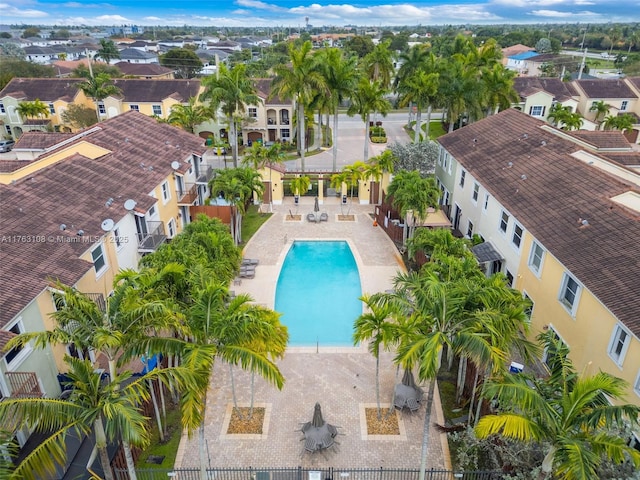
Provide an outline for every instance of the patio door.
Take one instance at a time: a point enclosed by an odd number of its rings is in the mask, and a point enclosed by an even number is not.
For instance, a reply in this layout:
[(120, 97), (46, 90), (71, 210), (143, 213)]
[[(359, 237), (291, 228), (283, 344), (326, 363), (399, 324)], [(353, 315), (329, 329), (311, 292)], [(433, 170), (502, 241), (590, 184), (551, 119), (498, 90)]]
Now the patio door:
[(454, 230), (459, 230), (460, 222), (462, 213), (462, 209), (456, 204), (455, 203), (454, 218), (453, 226)]

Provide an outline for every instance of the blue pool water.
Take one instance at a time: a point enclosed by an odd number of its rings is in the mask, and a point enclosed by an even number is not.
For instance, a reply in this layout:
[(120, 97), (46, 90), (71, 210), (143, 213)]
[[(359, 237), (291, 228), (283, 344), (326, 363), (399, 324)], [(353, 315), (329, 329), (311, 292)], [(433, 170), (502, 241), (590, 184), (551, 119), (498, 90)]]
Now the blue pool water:
[(352, 346), (353, 323), (362, 313), (362, 304), (359, 298), (362, 294), (360, 280), (356, 262), (349, 246), (346, 241), (295, 241), (287, 254), (280, 273), (276, 289), (275, 310), (282, 314), (281, 322), (288, 327), (290, 346)]

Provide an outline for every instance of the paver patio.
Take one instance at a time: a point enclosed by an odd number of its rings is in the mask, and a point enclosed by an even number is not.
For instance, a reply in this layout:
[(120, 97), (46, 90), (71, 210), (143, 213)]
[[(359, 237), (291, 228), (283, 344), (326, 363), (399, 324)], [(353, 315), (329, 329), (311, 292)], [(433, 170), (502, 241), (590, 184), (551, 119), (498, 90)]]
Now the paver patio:
[[(227, 435), (226, 430), (233, 400), (228, 365), (216, 361), (208, 395), (205, 429), (211, 468), (242, 467), (280, 467), (419, 468), (425, 409), (423, 405), (416, 413), (400, 412), (401, 435), (367, 436), (364, 418), (364, 407), (375, 407), (375, 360), (365, 347), (319, 347), (290, 347), (278, 364), (285, 378), (284, 388), (279, 391), (256, 376), (254, 390), (255, 405), (267, 407), (263, 435)], [(244, 249), (244, 257), (260, 259), (254, 279), (242, 279), (241, 284), (230, 287), (238, 293), (249, 293), (257, 302), (273, 308), (277, 280), (281, 266), (291, 242), (298, 239), (320, 239), (347, 240), (352, 249), (359, 269), (363, 293), (372, 293), (392, 288), (392, 278), (404, 267), (398, 251), (380, 227), (374, 227), (370, 214), (375, 207), (368, 205), (343, 206), (334, 198), (326, 199), (320, 210), (329, 213), (329, 221), (315, 224), (306, 221), (306, 214), (313, 211), (313, 198), (303, 197), (297, 211), (291, 200), (273, 207), (274, 214), (251, 239)], [(321, 452), (305, 453), (300, 424), (311, 420), (316, 401), (320, 403), (325, 421), (340, 427), (336, 446)], [(402, 372), (397, 373), (392, 361), (392, 353), (384, 352), (380, 360), (380, 383), (381, 401), (387, 405), (391, 402), (394, 384), (400, 383)], [(448, 452), (445, 435), (432, 429), (427, 468), (448, 468)], [(197, 433), (190, 439), (183, 437), (176, 462), (177, 467), (194, 467), (199, 465)], [(249, 406), (251, 376), (235, 367), (233, 374), (238, 406)], [(439, 400), (435, 400), (430, 422), (443, 423)], [(338, 221), (337, 214), (348, 212), (355, 215), (355, 221), (346, 222)], [(291, 212), (301, 215), (302, 221), (286, 221), (284, 217)]]

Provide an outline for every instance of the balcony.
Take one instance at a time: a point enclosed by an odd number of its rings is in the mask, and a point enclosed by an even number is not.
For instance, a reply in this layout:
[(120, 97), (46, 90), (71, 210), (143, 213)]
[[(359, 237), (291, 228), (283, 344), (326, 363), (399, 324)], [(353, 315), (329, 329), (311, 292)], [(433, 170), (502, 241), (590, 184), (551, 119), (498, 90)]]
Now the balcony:
[(106, 305), (104, 295), (100, 293), (86, 293), (83, 295), (85, 295), (95, 303), (96, 303), (102, 312), (106, 312)]
[(41, 391), (39, 382), (35, 372), (5, 372), (5, 377), (7, 380), (10, 392), (10, 398), (40, 398), (44, 396), (43, 392)]
[(184, 190), (180, 191), (179, 189), (177, 192), (177, 199), (178, 197), (177, 204), (180, 205), (184, 205), (188, 206), (193, 204), (198, 198), (197, 185), (195, 184), (187, 183)]
[(147, 229), (147, 233), (142, 233), (138, 232), (138, 251), (141, 253), (147, 253), (154, 252), (167, 239), (167, 235), (165, 233), (163, 222), (155, 221), (146, 221)]
[(283, 118), (280, 123), (282, 124), (280, 125), (289, 125), (290, 121), (289, 123), (289, 118)]
[(274, 118), (268, 118), (267, 120), (267, 124), (270, 125), (276, 125), (276, 119)]

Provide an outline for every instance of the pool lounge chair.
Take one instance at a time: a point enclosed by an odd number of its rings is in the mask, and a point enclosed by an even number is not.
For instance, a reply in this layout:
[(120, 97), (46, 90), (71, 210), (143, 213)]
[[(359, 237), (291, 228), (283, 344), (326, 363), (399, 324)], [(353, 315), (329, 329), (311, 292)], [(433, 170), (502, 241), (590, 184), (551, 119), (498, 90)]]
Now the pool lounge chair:
[(310, 222), (317, 223), (318, 220), (317, 219), (315, 214), (314, 213), (310, 213), (308, 214), (307, 215), (307, 220)]
[(319, 220), (320, 222), (324, 221), (328, 221), (328, 214), (326, 212), (322, 212), (320, 215)]
[(419, 408), (419, 406), (417, 400), (414, 398), (411, 397), (406, 400), (406, 404), (410, 411), (413, 412), (417, 411)]
[(242, 261), (242, 266), (256, 266), (259, 264), (259, 260), (257, 259), (243, 258)]

